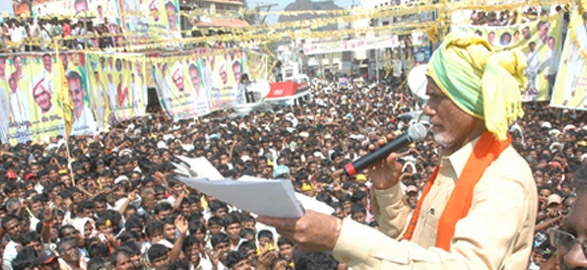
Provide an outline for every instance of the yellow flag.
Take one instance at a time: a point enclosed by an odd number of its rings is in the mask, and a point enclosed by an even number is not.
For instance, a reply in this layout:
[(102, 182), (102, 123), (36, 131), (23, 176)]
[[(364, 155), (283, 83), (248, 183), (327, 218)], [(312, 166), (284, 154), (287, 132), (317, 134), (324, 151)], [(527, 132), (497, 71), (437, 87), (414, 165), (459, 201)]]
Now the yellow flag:
[(73, 102), (71, 96), (69, 92), (69, 87), (67, 78), (67, 74), (65, 73), (65, 69), (62, 62), (59, 50), (59, 46), (56, 41), (55, 46), (58, 69), (58, 73), (61, 81), (60, 86), (56, 89), (58, 100), (58, 106), (61, 110), (64, 121), (65, 127), (65, 133), (66, 139), (71, 133), (73, 122), (73, 116), (72, 118), (73, 110)]
[(431, 41), (434, 43), (439, 42), (440, 38), (439, 39), (438, 26), (436, 25), (434, 25), (426, 29), (426, 33)]
[(587, 12), (587, 1), (585, 0), (580, 0), (579, 3), (579, 15), (582, 16), (583, 16), (584, 13)]

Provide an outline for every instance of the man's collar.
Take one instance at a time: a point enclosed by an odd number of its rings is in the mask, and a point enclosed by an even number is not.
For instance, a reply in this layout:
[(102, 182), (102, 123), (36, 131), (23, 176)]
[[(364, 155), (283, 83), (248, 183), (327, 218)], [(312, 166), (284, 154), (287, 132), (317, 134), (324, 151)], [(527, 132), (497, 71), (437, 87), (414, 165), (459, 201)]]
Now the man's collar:
[(477, 138), (470, 142), (465, 145), (458, 150), (447, 157), (445, 157), (450, 163), (455, 171), (455, 173), (457, 177), (457, 179), (459, 178), (468, 160), (468, 159), (480, 137), (477, 137)]

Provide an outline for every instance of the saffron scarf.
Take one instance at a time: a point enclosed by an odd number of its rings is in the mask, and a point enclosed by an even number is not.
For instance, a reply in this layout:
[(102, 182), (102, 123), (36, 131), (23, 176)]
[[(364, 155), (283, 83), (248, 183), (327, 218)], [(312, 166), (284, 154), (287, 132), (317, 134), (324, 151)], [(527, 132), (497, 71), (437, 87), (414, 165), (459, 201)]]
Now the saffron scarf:
[[(461, 219), (467, 216), (469, 210), (472, 204), (474, 189), (487, 167), (511, 144), (511, 138), (508, 134), (506, 140), (499, 140), (490, 132), (488, 131), (482, 134), (469, 157), (461, 174), (457, 181), (445, 208), (439, 219), (436, 242), (436, 247), (449, 251), (457, 222)], [(405, 240), (411, 240), (418, 221), (422, 204), (435, 181), (438, 171), (438, 165), (431, 178), (424, 188), (422, 196), (417, 205), (414, 211), (409, 225), (404, 237)]]

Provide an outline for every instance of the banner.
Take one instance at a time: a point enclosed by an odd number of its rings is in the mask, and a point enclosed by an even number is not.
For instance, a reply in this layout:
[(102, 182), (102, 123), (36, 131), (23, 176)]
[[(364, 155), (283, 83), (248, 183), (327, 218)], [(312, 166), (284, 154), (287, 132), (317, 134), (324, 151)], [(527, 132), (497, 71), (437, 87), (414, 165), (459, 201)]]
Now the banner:
[(179, 5), (177, 0), (126, 0), (122, 6), (121, 12), (126, 30), (132, 33), (134, 38), (140, 40), (133, 40), (132, 42), (138, 44), (143, 44), (152, 40), (171, 40), (171, 44), (179, 44), (179, 42), (173, 42), (174, 39), (181, 39), (181, 30)]
[[(217, 55), (213, 55), (205, 58), (203, 68), (206, 72), (204, 73), (206, 78), (207, 85), (212, 85), (208, 88), (211, 105), (211, 110), (225, 109), (229, 108), (233, 104), (241, 104), (245, 103), (244, 95), (244, 91), (241, 91), (240, 83), (242, 75), (243, 65), (243, 51), (232, 51)], [(210, 70), (210, 74), (208, 75), (206, 70)]]
[(69, 15), (73, 16), (74, 14), (73, 4), (74, 2), (70, 0), (69, 1), (63, 0), (56, 1), (49, 1), (41, 3), (32, 3), (33, 16), (38, 17), (38, 16), (43, 17), (47, 16), (50, 17), (57, 17), (60, 15)]
[(115, 0), (65, 0), (65, 2), (71, 2), (72, 11), (75, 17), (80, 19), (86, 17), (86, 19), (92, 20), (95, 25), (103, 23), (108, 23), (108, 26), (113, 25), (120, 25), (121, 21), (119, 1)]
[[(153, 71), (158, 95), (163, 109), (175, 119), (181, 120), (194, 118), (198, 116), (198, 108), (197, 101), (203, 102), (208, 98), (203, 98), (206, 94), (205, 82), (202, 81), (200, 74), (201, 62), (193, 58), (182, 58), (172, 57), (168, 58), (162, 57), (155, 65)], [(205, 111), (204, 108), (199, 110)]]
[(147, 99), (147, 94), (145, 56), (138, 54), (123, 54), (87, 53), (88, 63), (89, 81), (91, 97), (94, 100), (93, 107), (100, 130), (110, 126), (137, 116), (144, 116)]
[(339, 52), (361, 50), (366, 50), (388, 48), (394, 48), (400, 46), (397, 35), (392, 36), (384, 37), (377, 37), (367, 38), (348, 40), (341, 40), (329, 42), (313, 43), (308, 44), (304, 45), (304, 55), (310, 55)]
[(259, 53), (252, 51), (245, 51), (246, 64), (244, 68), (244, 73), (248, 74), (250, 80), (255, 80), (257, 79), (266, 80), (268, 76), (268, 66), (267, 62), (268, 60), (268, 56), (264, 54)]
[(34, 2), (32, 3), (33, 15), (35, 17), (58, 17), (63, 16), (72, 20), (84, 18), (93, 21), (94, 25), (105, 23), (105, 19), (111, 24), (120, 25), (119, 0), (58, 0), (56, 1), (48, 1), (40, 3)]
[[(267, 75), (267, 55), (240, 50), (215, 52), (208, 49), (198, 49), (188, 53), (184, 53), (180, 56), (156, 55), (132, 54), (110, 54), (102, 52), (80, 53), (60, 53), (58, 62), (56, 54), (0, 54), (0, 110), (7, 113), (0, 114), (0, 140), (14, 144), (41, 140), (59, 135), (65, 136), (64, 116), (73, 118), (71, 136), (92, 135), (122, 121), (135, 117), (144, 116), (148, 96), (147, 89), (148, 76), (152, 77), (163, 109), (177, 119), (190, 119), (208, 114), (213, 110), (230, 108), (237, 104), (245, 103), (245, 93), (239, 83), (244, 72), (250, 74), (251, 80), (264, 80)], [(62, 93), (71, 97), (72, 109), (66, 115), (57, 94)], [(147, 65), (150, 65), (151, 76), (147, 75)]]
[(524, 102), (535, 101), (544, 101), (549, 100), (555, 81), (562, 46), (561, 39), (563, 16), (559, 15), (554, 20), (548, 21), (536, 21), (529, 23), (502, 27), (459, 25), (456, 30), (476, 34), (487, 39), (496, 51), (515, 49), (519, 49), (526, 55), (528, 66), (526, 70), (526, 75), (528, 79), (528, 86), (522, 93), (522, 99)]
[[(122, 27), (128, 32), (132, 33), (133, 38), (132, 42), (136, 44), (141, 44), (140, 39), (144, 39), (142, 43), (146, 43), (145, 40), (180, 39), (181, 35), (180, 14), (177, 0), (56, 0), (35, 4), (34, 2), (32, 7), (34, 16), (57, 16), (57, 14), (74, 19), (84, 19), (91, 20), (96, 27), (99, 24), (105, 24), (108, 28), (108, 32), (113, 34), (120, 32), (117, 28)], [(113, 47), (121, 44), (122, 38), (113, 38), (111, 41)]]
[(88, 76), (86, 66), (85, 54), (81, 52), (77, 53), (60, 53), (61, 61), (64, 67), (70, 94), (73, 101), (73, 121), (72, 131), (70, 135), (74, 136), (83, 135), (94, 135), (98, 130), (98, 124), (96, 121), (92, 107), (92, 100), (89, 93)]
[(587, 56), (587, 23), (575, 9), (572, 14), (564, 49), (561, 59), (553, 95), (551, 102), (551, 106), (555, 107), (580, 110), (587, 110), (587, 74), (585, 69)]
[(195, 112), (196, 116), (203, 116), (210, 113), (210, 106), (209, 99), (208, 95), (209, 83), (205, 78), (204, 73), (205, 72), (203, 59), (195, 57), (187, 63), (187, 70), (190, 80), (190, 84), (194, 92), (195, 96)]
[(57, 69), (55, 55), (45, 54), (19, 54), (17, 55), (0, 55), (0, 110), (4, 113), (0, 113), (0, 139), (4, 142), (10, 142), (11, 144), (22, 143), (29, 141), (40, 141), (45, 138), (64, 134), (63, 116), (57, 105), (57, 97), (54, 90), (61, 85), (61, 81), (56, 71)]

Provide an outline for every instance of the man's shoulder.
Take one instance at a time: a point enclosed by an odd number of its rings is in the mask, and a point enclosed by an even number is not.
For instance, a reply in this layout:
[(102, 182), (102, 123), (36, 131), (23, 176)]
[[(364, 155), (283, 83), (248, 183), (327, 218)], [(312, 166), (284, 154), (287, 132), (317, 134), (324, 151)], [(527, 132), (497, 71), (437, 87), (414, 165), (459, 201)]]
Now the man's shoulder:
[(532, 171), (526, 160), (512, 147), (514, 146), (510, 146), (505, 149), (487, 169), (485, 172), (495, 176), (501, 176), (500, 179), (507, 179), (512, 180), (518, 182), (523, 186), (527, 188), (531, 186), (531, 185), (535, 185), (534, 180), (532, 175)]

